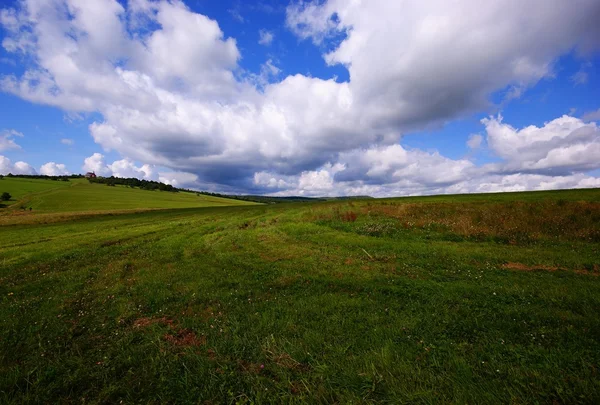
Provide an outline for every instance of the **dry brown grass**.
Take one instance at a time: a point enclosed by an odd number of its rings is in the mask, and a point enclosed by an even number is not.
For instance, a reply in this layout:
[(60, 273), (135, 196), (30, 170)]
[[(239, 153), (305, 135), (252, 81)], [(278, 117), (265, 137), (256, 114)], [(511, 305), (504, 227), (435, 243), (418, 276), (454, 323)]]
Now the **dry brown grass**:
[(596, 276), (600, 276), (600, 266), (594, 264), (593, 271), (581, 270), (571, 270), (558, 267), (554, 266), (540, 265), (527, 265), (522, 263), (514, 262), (507, 262), (502, 267), (509, 270), (530, 272), (533, 271), (544, 271), (553, 272), (561, 270), (573, 272), (577, 274)]
[[(372, 218), (361, 224), (367, 234), (385, 234), (397, 229), (430, 230), (458, 235), (462, 237), (478, 239), (499, 238), (511, 243), (544, 239), (572, 239), (590, 241), (600, 241), (600, 203), (584, 201), (559, 201), (484, 203), (480, 202), (468, 203), (447, 202), (443, 203), (409, 203), (383, 204), (367, 204), (355, 209), (357, 213), (352, 212), (352, 220), (348, 220), (348, 212), (338, 208), (330, 209), (326, 208), (313, 213), (312, 220), (323, 221), (355, 222), (357, 218)], [(368, 225), (374, 225), (377, 229), (371, 230)], [(385, 217), (392, 221), (382, 222)]]

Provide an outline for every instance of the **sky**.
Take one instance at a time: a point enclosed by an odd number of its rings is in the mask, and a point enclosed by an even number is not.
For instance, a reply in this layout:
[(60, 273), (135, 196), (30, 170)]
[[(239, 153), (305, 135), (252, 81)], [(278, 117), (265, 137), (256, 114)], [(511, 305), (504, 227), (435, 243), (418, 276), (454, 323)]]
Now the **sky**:
[(386, 0), (255, 0), (0, 0), (0, 173), (58, 175), (93, 171), (99, 175), (157, 180), (179, 187), (226, 193), (319, 196), (370, 195), (374, 197), (600, 187), (600, 2), (596, 0)]

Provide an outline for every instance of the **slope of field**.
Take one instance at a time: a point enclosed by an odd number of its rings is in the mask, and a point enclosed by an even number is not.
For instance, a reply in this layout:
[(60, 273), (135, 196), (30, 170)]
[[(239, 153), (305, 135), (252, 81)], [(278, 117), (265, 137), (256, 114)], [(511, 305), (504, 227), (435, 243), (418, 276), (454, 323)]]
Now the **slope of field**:
[(434, 198), (356, 201), (184, 209), (83, 217), (53, 223), (0, 225), (0, 403), (304, 403), (600, 403), (600, 189), (563, 192), (497, 195), (490, 203), (480, 196), (462, 196), (441, 201)]
[(100, 184), (91, 184), (85, 179), (75, 179), (68, 182), (22, 179), (17, 179), (6, 179), (1, 182), (0, 186), (13, 194), (13, 198), (19, 200), (14, 206), (29, 208), (35, 213), (65, 212), (102, 211), (144, 209), (189, 208), (196, 207), (247, 205), (254, 203), (184, 192), (171, 192), (151, 191), (121, 186), (110, 187)]
[(9, 204), (13, 203), (30, 194), (43, 192), (55, 189), (65, 188), (71, 186), (71, 182), (54, 181), (50, 180), (4, 177), (0, 182), (0, 193), (7, 192), (11, 194), (12, 200), (7, 203)]

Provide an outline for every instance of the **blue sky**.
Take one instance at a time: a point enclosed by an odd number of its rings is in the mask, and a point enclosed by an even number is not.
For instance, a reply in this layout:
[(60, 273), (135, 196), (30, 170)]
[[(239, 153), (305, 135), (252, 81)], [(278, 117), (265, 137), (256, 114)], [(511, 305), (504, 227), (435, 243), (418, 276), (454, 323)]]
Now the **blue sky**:
[(11, 0), (2, 3), (0, 69), (0, 171), (49, 174), (78, 173), (94, 169), (98, 174), (158, 179), (182, 187), (241, 193), (321, 195), (369, 194), (379, 196), (600, 186), (600, 135), (596, 122), (600, 121), (599, 30), (594, 22), (600, 14), (598, 2), (584, 0), (576, 10), (561, 2), (532, 0), (521, 7), (545, 8), (522, 18), (523, 11), (501, 0), (481, 11), (481, 16), (470, 16), (471, 0), (460, 0), (452, 10), (442, 1), (400, 3), (380, 0), (353, 4), (335, 0), (312, 2), (280, 1), (146, 1)]

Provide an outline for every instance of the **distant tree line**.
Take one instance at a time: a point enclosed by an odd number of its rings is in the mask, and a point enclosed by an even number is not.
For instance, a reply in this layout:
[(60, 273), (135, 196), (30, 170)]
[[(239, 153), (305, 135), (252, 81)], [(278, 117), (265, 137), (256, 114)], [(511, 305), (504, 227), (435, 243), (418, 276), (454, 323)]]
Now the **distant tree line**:
[(233, 199), (247, 201), (262, 203), (267, 204), (272, 204), (288, 202), (297, 202), (320, 201), (326, 201), (322, 198), (313, 198), (296, 196), (284, 197), (259, 196), (257, 195), (232, 195), (216, 193), (206, 192), (196, 192), (198, 194), (216, 197)]
[[(157, 190), (171, 192), (185, 192), (194, 193), (199, 196), (201, 195), (246, 201), (268, 204), (273, 204), (291, 202), (328, 201), (333, 200), (356, 199), (367, 199), (373, 197), (365, 196), (339, 197), (327, 197), (317, 198), (297, 196), (279, 197), (252, 195), (234, 195), (217, 193), (179, 188), (161, 182), (149, 180), (142, 180), (135, 178), (123, 178), (111, 176), (112, 177), (98, 177), (86, 179), (91, 183), (105, 184), (108, 186), (113, 186), (120, 185), (133, 188), (139, 188), (145, 190)], [(75, 179), (84, 178), (85, 176), (80, 174), (76, 174), (65, 176), (25, 175), (14, 175), (9, 173), (5, 176), (0, 175), (0, 181), (3, 177), (18, 178), (42, 179), (58, 181), (69, 181), (69, 179)]]
[(156, 190), (172, 192), (178, 192), (181, 190), (165, 183), (149, 180), (142, 180), (135, 178), (121, 178), (112, 176), (110, 177), (104, 177), (88, 178), (88, 182), (93, 183), (106, 184), (107, 186), (111, 186), (122, 185), (127, 187), (144, 189), (145, 190)]
[[(273, 204), (295, 202), (308, 202), (329, 201), (336, 200), (359, 199), (370, 199), (373, 197), (367, 196), (359, 196), (337, 197), (313, 197), (291, 196), (276, 197), (272, 196), (246, 195), (231, 195), (207, 192), (196, 192), (199, 194), (223, 198), (227, 198), (246, 201), (256, 202), (266, 204)], [(184, 190), (188, 192), (192, 190)]]

